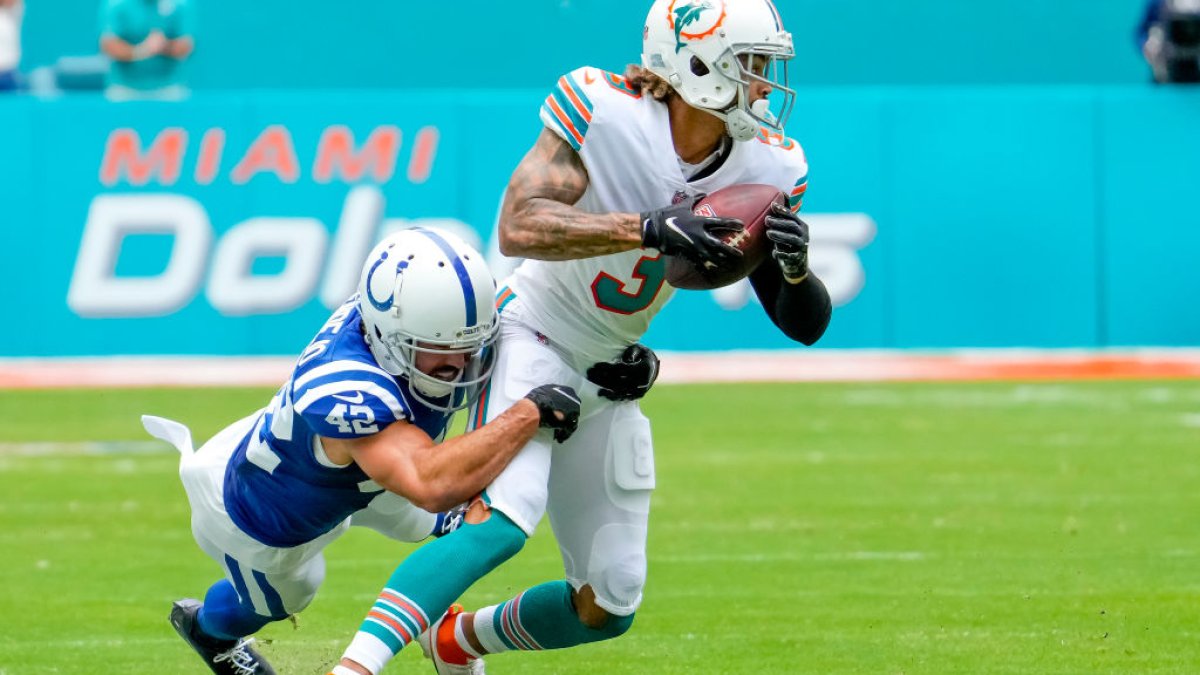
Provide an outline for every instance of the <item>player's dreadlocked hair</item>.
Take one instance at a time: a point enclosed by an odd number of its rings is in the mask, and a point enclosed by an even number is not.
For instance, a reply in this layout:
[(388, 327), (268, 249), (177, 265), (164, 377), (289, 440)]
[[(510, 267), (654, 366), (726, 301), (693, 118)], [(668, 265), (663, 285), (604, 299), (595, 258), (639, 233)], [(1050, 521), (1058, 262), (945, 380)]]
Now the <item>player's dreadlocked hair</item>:
[(626, 69), (624, 77), (633, 92), (649, 94), (655, 101), (665, 102), (677, 94), (668, 82), (649, 70), (637, 64), (629, 64)]

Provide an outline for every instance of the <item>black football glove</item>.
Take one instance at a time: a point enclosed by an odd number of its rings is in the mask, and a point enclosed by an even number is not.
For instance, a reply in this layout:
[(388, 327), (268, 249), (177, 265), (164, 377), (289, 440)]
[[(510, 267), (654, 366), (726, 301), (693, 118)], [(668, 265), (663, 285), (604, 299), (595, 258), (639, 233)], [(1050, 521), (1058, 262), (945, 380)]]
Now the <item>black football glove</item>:
[(540, 416), (539, 427), (553, 429), (555, 442), (563, 443), (575, 432), (579, 421), (581, 401), (573, 388), (560, 385), (542, 385), (529, 392), (525, 398), (529, 399), (537, 406)]
[(702, 195), (674, 205), (642, 213), (642, 243), (644, 247), (656, 249), (667, 255), (686, 258), (702, 268), (720, 268), (728, 266), (734, 259), (743, 256), (741, 251), (724, 243), (723, 236), (744, 231), (744, 224), (736, 219), (696, 215), (693, 211), (694, 205), (703, 199)]
[(793, 284), (802, 282), (809, 273), (808, 260), (809, 238), (809, 226), (787, 207), (778, 203), (774, 203), (764, 221), (766, 228), (766, 234), (773, 244), (773, 256), (779, 265), (786, 281)]
[(616, 401), (636, 400), (642, 398), (649, 390), (654, 383), (659, 373), (659, 359), (653, 350), (641, 344), (634, 344), (627, 347), (618, 358), (612, 361), (598, 363), (587, 369), (586, 376), (589, 381), (599, 386), (599, 396)]

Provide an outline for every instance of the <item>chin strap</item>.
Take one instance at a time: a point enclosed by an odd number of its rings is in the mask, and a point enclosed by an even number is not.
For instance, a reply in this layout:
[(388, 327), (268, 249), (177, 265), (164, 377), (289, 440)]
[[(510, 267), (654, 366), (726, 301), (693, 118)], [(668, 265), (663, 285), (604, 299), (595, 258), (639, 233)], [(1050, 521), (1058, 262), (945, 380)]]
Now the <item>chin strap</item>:
[[(754, 138), (758, 135), (761, 124), (760, 120), (765, 118), (774, 124), (775, 119), (770, 110), (769, 103), (766, 99), (760, 99), (752, 104), (753, 115), (740, 108), (735, 108), (725, 114), (726, 127), (731, 137), (736, 141), (745, 142)], [(756, 120), (755, 115), (761, 118)]]
[(726, 114), (725, 118), (726, 126), (730, 136), (736, 141), (743, 142), (753, 139), (758, 133), (759, 125), (750, 114), (740, 109), (736, 109)]

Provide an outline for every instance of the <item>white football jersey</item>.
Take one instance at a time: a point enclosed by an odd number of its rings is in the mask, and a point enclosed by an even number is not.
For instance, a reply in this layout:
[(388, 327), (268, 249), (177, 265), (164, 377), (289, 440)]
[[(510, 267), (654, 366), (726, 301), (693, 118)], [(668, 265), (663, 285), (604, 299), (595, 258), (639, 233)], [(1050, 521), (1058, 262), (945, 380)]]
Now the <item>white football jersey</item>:
[[(723, 164), (712, 174), (689, 182), (684, 174), (672, 140), (667, 105), (633, 92), (622, 76), (585, 66), (562, 77), (541, 108), (541, 122), (576, 150), (588, 172), (589, 186), (575, 207), (594, 213), (616, 212), (641, 213), (736, 184), (756, 183), (776, 186), (789, 196), (792, 210), (799, 210), (806, 186), (807, 164), (802, 148), (793, 141), (764, 129), (756, 140), (735, 144)], [(638, 341), (675, 289), (664, 281), (665, 262), (659, 252), (650, 248), (578, 260), (560, 261), (524, 260), (507, 282), (524, 306), (523, 319), (572, 354), (579, 364), (613, 359), (628, 345)]]

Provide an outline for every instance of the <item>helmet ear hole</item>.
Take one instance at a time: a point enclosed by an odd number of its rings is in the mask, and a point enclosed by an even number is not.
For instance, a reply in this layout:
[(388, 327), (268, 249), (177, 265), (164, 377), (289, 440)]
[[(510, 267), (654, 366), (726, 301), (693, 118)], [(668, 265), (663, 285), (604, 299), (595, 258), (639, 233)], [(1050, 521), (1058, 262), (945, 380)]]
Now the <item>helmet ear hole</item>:
[(706, 64), (696, 56), (692, 56), (689, 64), (691, 72), (695, 75), (701, 77), (707, 75), (710, 71)]

